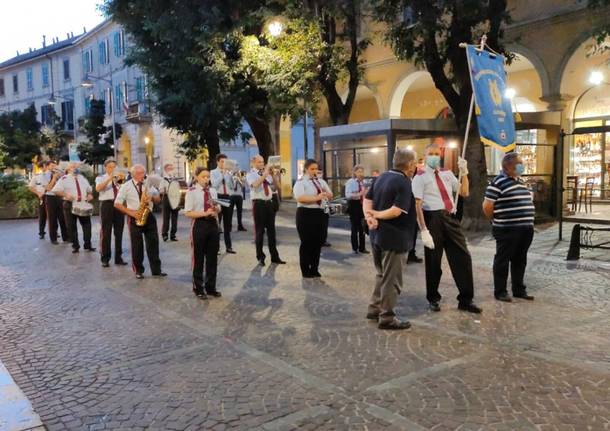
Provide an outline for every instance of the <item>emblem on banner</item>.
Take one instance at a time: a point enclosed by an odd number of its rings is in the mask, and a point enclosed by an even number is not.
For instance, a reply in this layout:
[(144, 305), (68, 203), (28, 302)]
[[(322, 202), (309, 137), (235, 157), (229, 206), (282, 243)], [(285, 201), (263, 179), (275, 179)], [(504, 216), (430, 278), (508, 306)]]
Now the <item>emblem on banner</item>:
[(489, 81), (489, 89), (490, 95), (492, 100), (496, 106), (500, 106), (502, 103), (502, 96), (498, 87), (498, 82), (493, 79)]

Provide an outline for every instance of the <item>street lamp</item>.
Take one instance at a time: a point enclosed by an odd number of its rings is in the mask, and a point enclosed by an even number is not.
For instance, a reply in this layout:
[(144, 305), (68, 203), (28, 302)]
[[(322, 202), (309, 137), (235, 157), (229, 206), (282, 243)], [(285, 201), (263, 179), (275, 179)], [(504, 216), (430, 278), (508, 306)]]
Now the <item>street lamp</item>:
[[(113, 88), (112, 73), (112, 67), (110, 70), (110, 80), (100, 77), (94, 77), (87, 74), (83, 80), (81, 81), (80, 86), (84, 88), (91, 88), (95, 86), (93, 80), (105, 82), (109, 84), (111, 93)], [(115, 110), (111, 103), (110, 109), (112, 117), (112, 131), (113, 149), (114, 159), (117, 160), (117, 144), (116, 139), (115, 114)]]
[(271, 22), (267, 26), (269, 34), (273, 37), (277, 37), (282, 33), (284, 25), (279, 20), (275, 20)]
[(508, 87), (505, 91), (505, 97), (511, 100), (516, 96), (516, 91), (514, 88)]

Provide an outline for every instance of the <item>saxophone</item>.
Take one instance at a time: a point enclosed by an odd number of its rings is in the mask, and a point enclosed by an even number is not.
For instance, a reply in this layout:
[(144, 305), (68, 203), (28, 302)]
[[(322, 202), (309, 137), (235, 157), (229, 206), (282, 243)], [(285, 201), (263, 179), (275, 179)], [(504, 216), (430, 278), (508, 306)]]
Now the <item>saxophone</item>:
[(148, 217), (150, 213), (149, 201), (149, 196), (146, 188), (144, 188), (141, 197), (140, 204), (137, 210), (137, 215), (135, 219), (136, 221), (136, 225), (141, 227), (146, 225)]

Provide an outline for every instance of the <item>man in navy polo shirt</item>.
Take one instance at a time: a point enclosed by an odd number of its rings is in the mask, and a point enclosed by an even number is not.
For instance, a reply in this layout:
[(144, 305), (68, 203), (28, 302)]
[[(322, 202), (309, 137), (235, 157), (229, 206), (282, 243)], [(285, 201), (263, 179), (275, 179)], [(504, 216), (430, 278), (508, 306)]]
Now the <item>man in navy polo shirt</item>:
[(492, 222), (493, 235), (496, 240), (496, 253), (493, 264), (494, 284), (494, 295), (497, 300), (505, 302), (512, 302), (511, 298), (507, 292), (507, 280), (510, 267), (513, 297), (531, 300), (535, 298), (527, 294), (523, 279), (527, 263), (527, 253), (533, 239), (535, 210), (531, 192), (527, 186), (520, 177), (524, 171), (524, 166), (520, 157), (517, 153), (507, 153), (502, 160), (502, 171), (487, 188), (483, 205), (483, 212)]
[(363, 203), (363, 208), (370, 233), (376, 276), (375, 286), (367, 314), (368, 319), (377, 320), (379, 329), (399, 330), (411, 328), (410, 322), (397, 319), (394, 311), (403, 283), (402, 276), (407, 254), (410, 250), (413, 240), (414, 226), (416, 222), (414, 198), (411, 189), (411, 177), (415, 169), (416, 156), (414, 152), (406, 149), (396, 149), (393, 160), (393, 169), (382, 174), (376, 179), (368, 191)]

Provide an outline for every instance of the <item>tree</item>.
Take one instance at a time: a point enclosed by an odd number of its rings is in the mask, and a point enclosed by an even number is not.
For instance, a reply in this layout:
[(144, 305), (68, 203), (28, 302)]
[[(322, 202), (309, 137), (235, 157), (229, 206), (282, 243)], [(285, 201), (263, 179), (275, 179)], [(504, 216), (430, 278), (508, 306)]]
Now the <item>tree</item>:
[(37, 113), (34, 104), (22, 111), (13, 111), (0, 115), (0, 137), (4, 146), (4, 150), (6, 154), (5, 161), (6, 166), (11, 167), (25, 167), (31, 164), (34, 158), (40, 155), (41, 139), (41, 125), (37, 120)]
[(63, 155), (68, 154), (68, 139), (66, 138), (61, 118), (57, 115), (53, 106), (51, 106), (48, 112), (49, 118), (49, 126), (42, 127), (41, 146), (42, 152), (51, 159), (58, 159)]
[[(606, 21), (598, 28), (594, 29), (593, 36), (596, 42), (596, 49), (600, 51), (605, 51), (610, 50), (610, 46), (606, 42), (607, 39), (610, 38), (610, 20), (606, 19)], [(603, 9), (610, 7), (610, 0), (588, 0), (588, 6), (594, 14), (599, 12), (607, 14), (607, 9), (605, 12)]]
[[(91, 100), (90, 108), (85, 118), (81, 131), (86, 135), (88, 142), (79, 144), (78, 149), (78, 153), (80, 160), (89, 164), (95, 168), (99, 165), (103, 164), (106, 159), (114, 155), (113, 142), (113, 134), (112, 127), (104, 126), (105, 116), (105, 102), (102, 100)], [(116, 138), (120, 137), (122, 133), (121, 124), (115, 123)]]
[[(466, 56), (463, 48), (458, 45), (463, 42), (477, 44), (484, 33), (487, 35), (487, 44), (494, 50), (510, 57), (502, 45), (503, 26), (511, 21), (506, 0), (373, 0), (377, 18), (388, 26), (385, 36), (399, 59), (410, 61), (425, 68), (431, 75), (437, 89), (441, 92), (455, 116), (456, 125), (462, 136), (465, 131), (472, 92)], [(464, 210), (466, 225), (474, 229), (485, 226), (481, 210), (481, 205), (487, 183), (487, 171), (483, 145), (480, 141), (476, 126), (476, 117), (473, 116), (473, 123), (467, 148), (466, 157), (469, 163), (471, 191), (470, 198), (465, 201)]]

